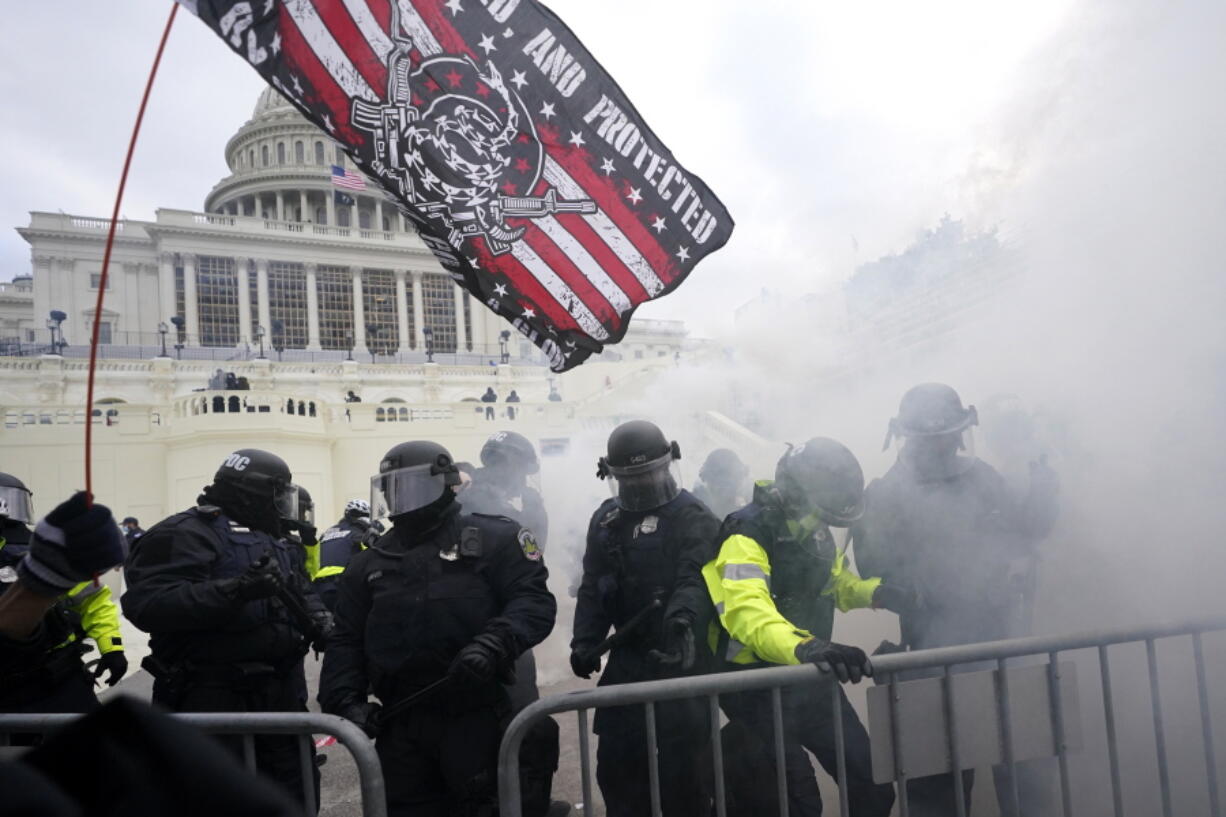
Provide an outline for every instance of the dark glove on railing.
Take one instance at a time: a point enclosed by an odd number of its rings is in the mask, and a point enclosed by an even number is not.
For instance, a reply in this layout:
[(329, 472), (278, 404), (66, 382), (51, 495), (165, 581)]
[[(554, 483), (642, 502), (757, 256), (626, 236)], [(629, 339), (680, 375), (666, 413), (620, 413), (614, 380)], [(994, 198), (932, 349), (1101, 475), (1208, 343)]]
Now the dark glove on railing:
[(856, 647), (812, 638), (800, 643), (795, 649), (795, 654), (800, 663), (812, 663), (825, 672), (831, 672), (842, 682), (858, 683), (863, 677), (872, 677), (873, 672), (871, 661), (863, 651)]
[(338, 714), (342, 717), (352, 722), (360, 728), (372, 739), (377, 737), (379, 732), (379, 715), (381, 711), (381, 707), (378, 703), (362, 701), (364, 702), (355, 702), (342, 707)]
[(573, 673), (578, 677), (588, 679), (592, 674), (600, 671), (601, 665), (600, 657), (591, 653), (588, 649), (577, 647), (572, 650), (570, 657), (570, 662)]
[(18, 565), (18, 582), (39, 595), (54, 597), (68, 592), (72, 587), (122, 563), (124, 559), (126, 542), (108, 508), (97, 504), (89, 506), (86, 492), (79, 492), (55, 508), (36, 525), (29, 550)]

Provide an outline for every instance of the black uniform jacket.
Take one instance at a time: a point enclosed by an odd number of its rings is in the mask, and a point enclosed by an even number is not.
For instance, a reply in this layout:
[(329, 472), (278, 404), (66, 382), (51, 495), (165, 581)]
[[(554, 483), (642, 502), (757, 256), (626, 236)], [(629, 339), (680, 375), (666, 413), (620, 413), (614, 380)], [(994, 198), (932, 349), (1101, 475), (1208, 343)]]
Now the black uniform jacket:
[[(444, 676), (457, 653), (477, 635), (488, 631), (503, 637), (513, 653), (512, 659), (549, 636), (556, 617), (556, 601), (547, 588), (547, 572), (532, 534), (507, 518), (462, 513), (455, 504), (450, 515), (433, 530), (416, 537), (397, 524), (372, 547), (356, 555), (339, 580), (334, 632), (325, 657), (318, 696), (324, 711), (337, 712), (353, 701), (365, 701), (369, 689), (387, 705)], [(473, 705), (483, 705), (503, 694), (496, 681), (487, 689), (440, 696), (454, 703), (461, 697)]]

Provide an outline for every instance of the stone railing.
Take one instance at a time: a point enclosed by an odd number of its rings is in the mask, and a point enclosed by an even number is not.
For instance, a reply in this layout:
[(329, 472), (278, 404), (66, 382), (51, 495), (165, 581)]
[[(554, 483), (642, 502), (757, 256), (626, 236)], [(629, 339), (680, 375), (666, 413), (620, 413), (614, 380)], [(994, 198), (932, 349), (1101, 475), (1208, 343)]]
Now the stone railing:
[(157, 211), (157, 224), (161, 226), (218, 229), (246, 233), (288, 233), (297, 235), (365, 242), (380, 241), (428, 252), (416, 234), (409, 232), (386, 231), (379, 229), (325, 225), (309, 222), (285, 221), (252, 216), (206, 213), (162, 208)]
[(317, 398), (262, 391), (238, 390), (202, 391), (172, 400), (172, 414), (173, 419), (220, 415), (269, 414), (289, 418), (315, 418), (322, 415), (322, 404)]

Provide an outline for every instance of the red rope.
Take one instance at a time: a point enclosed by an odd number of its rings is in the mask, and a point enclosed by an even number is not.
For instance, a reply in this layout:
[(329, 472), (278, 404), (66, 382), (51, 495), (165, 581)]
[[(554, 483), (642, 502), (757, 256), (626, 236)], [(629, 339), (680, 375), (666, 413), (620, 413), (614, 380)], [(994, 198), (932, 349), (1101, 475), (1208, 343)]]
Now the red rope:
[(150, 94), (170, 31), (178, 9), (178, 2), (172, 2), (170, 11), (145, 88), (133, 129), (118, 188), (106, 243), (99, 283), (93, 323), (88, 373), (85, 433), (85, 488), (89, 503), (93, 502), (92, 481), (92, 446), (93, 410), (96, 364), (104, 299), (107, 283), (109, 265), (123, 196), (135, 147)]

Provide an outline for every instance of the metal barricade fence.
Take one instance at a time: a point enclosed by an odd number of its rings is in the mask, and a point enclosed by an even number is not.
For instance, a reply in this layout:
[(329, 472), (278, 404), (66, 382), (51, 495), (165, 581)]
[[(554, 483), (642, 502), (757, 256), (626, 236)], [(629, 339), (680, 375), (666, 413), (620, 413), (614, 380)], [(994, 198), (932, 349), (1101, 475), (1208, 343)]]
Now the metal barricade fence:
[[(894, 784), (897, 815), (910, 817), (907, 781), (934, 774), (950, 774), (959, 781), (964, 770), (990, 765), (1006, 770), (1003, 799), (1019, 815), (1018, 763), (1038, 758), (1054, 758), (1062, 816), (1075, 814), (1069, 756), (1090, 743), (1080, 737), (1089, 711), (1079, 707), (1077, 679), (1078, 651), (1086, 651), (1100, 688), (1111, 811), (1099, 812), (1125, 817), (1119, 728), (1108, 648), (1114, 645), (1144, 645), (1146, 671), (1122, 676), (1129, 683), (1147, 676), (1158, 793), (1163, 817), (1173, 817), (1172, 790), (1164, 714), (1159, 685), (1158, 640), (1190, 639), (1205, 775), (1196, 796), (1207, 798), (1207, 814), (1221, 816), (1203, 633), (1226, 630), (1226, 616), (1184, 621), (1143, 628), (1124, 628), (1050, 637), (1031, 637), (886, 655), (873, 659), (875, 687), (869, 688), (869, 726), (874, 781)], [(726, 817), (725, 759), (720, 737), (720, 695), (770, 690), (773, 725), (773, 757), (780, 815), (788, 817), (782, 689), (813, 683), (821, 675), (816, 667), (792, 665), (601, 687), (537, 700), (518, 714), (506, 730), (499, 754), (499, 793), (501, 817), (521, 817), (519, 751), (525, 736), (536, 722), (553, 714), (574, 711), (577, 717), (582, 795), (586, 815), (593, 814), (591, 747), (588, 732), (589, 711), (605, 707), (643, 705), (652, 816), (662, 815), (655, 704), (689, 698), (707, 698), (713, 772), (712, 796), (717, 817)], [(848, 816), (847, 771), (839, 686), (830, 683), (840, 816)], [(951, 785), (957, 817), (969, 814), (962, 785)], [(1105, 806), (1108, 796), (1079, 782), (1080, 788)]]
[[(311, 751), (312, 734), (332, 735), (353, 757), (359, 778), (363, 817), (387, 817), (387, 808), (383, 774), (373, 741), (353, 723), (337, 716), (314, 713), (269, 712), (265, 713), (175, 713), (171, 716), (206, 733), (217, 735), (240, 735), (243, 739), (243, 759), (246, 767), (254, 772), (256, 768), (254, 737), (258, 735), (299, 735), (299, 753), (307, 815), (315, 815), (314, 766)], [(6, 745), (11, 734), (43, 734), (54, 731), (83, 716), (75, 714), (0, 714), (0, 745)]]

